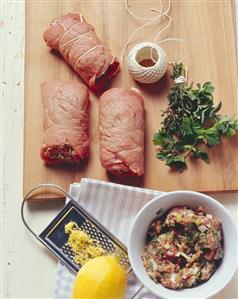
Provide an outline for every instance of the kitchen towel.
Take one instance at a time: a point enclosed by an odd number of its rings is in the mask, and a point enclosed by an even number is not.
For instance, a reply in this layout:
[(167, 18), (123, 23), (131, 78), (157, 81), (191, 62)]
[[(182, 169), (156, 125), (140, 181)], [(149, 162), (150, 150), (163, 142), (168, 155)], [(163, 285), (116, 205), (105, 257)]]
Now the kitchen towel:
[[(82, 179), (80, 185), (79, 183), (75, 183), (70, 186), (69, 194), (84, 208), (95, 218), (117, 237), (121, 242), (127, 245), (128, 237), (128, 229), (131, 225), (137, 213), (148, 201), (157, 196), (162, 194), (162, 192), (117, 184), (89, 179)], [(72, 288), (75, 276), (64, 266), (60, 262), (57, 267), (55, 286), (53, 294), (53, 299), (71, 299)], [(129, 299), (141, 286), (141, 284), (134, 275), (132, 275), (128, 280), (128, 286), (126, 299)], [(151, 299), (156, 298), (144, 288), (135, 298), (142, 299)]]

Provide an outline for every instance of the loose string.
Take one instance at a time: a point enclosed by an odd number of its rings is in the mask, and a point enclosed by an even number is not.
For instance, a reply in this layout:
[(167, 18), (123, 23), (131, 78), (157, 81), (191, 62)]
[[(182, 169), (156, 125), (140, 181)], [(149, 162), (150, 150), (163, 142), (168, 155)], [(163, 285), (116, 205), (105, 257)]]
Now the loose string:
[[(130, 8), (131, 8), (131, 0), (125, 0), (125, 5), (127, 10), (133, 17), (137, 19), (150, 21), (153, 18), (158, 18), (158, 16), (154, 17), (144, 17), (138, 16), (132, 12)], [(161, 0), (159, 0), (160, 6), (160, 10), (162, 13), (162, 4)], [(151, 11), (155, 11), (152, 7), (151, 10)]]
[[(132, 12), (130, 8), (131, 6), (131, 0), (125, 0), (125, 2), (126, 10), (135, 18), (141, 20), (147, 20), (148, 22), (140, 26), (133, 32), (131, 34), (128, 39), (122, 52), (122, 60), (124, 60), (125, 53), (129, 44), (129, 43), (136, 33), (145, 27), (150, 25), (154, 22), (158, 20), (162, 17), (164, 13), (162, 9), (163, 9), (162, 3), (161, 0), (159, 0), (161, 8), (160, 15), (158, 15), (154, 17), (149, 17), (147, 18), (138, 16)], [(167, 13), (170, 9), (170, 0), (169, 1), (169, 5), (166, 11), (165, 10), (166, 15)], [(158, 11), (152, 8), (151, 7), (151, 11), (155, 12), (159, 12)]]
[[(139, 31), (145, 27), (150, 25), (154, 22), (159, 20), (163, 16), (170, 20), (169, 21), (156, 35), (154, 42), (158, 44), (158, 45), (164, 42), (171, 41), (176, 41), (183, 42), (183, 40), (179, 38), (175, 38), (173, 37), (167, 38), (158, 42), (159, 37), (170, 25), (172, 21), (172, 17), (167, 13), (170, 11), (171, 5), (171, 0), (168, 1), (168, 6), (167, 8), (164, 12), (162, 2), (163, 1), (159, 0), (160, 6), (160, 10), (152, 8), (150, 8), (150, 10), (159, 14), (158, 16), (152, 17), (142, 17), (138, 16), (134, 13), (131, 10), (131, 0), (125, 0), (125, 5), (126, 9), (131, 15), (137, 19), (142, 20), (148, 20), (150, 21), (146, 23), (137, 28), (134, 32), (132, 32), (127, 41), (123, 50), (122, 55), (122, 60), (124, 60), (125, 53), (129, 44), (129, 43), (134, 35)], [(156, 62), (153, 57), (152, 53), (153, 49), (151, 47), (150, 53), (150, 57), (153, 62)]]
[[(160, 35), (169, 27), (172, 22), (172, 18), (171, 16), (166, 13), (168, 12), (164, 12), (163, 15), (169, 19), (169, 21), (165, 27), (158, 33), (157, 34), (155, 38), (155, 44), (156, 42), (159, 46), (162, 43), (169, 41), (173, 41), (184, 42), (184, 40), (180, 38), (178, 38), (172, 37), (168, 38), (158, 41)], [(155, 9), (152, 9), (156, 12), (161, 13), (161, 12)], [(181, 60), (185, 59), (184, 58), (184, 56), (183, 56)], [(151, 56), (151, 59), (155, 62), (152, 58)], [(174, 63), (172, 62), (167, 62), (170, 63)], [(169, 1), (169, 5), (170, 4), (170, 2), (170, 0)], [(169, 6), (170, 9), (170, 5)], [(152, 52), (152, 49), (151, 50)]]
[(167, 17), (169, 20), (169, 21), (164, 28), (163, 28), (157, 33), (154, 41), (156, 42), (154, 43), (157, 43), (160, 35), (169, 27), (172, 21), (172, 17), (167, 14), (169, 11), (171, 7), (170, 0), (169, 0), (169, 4), (168, 8), (165, 12), (157, 10), (158, 9), (152, 9), (153, 11), (158, 13), (162, 15), (163, 16)]

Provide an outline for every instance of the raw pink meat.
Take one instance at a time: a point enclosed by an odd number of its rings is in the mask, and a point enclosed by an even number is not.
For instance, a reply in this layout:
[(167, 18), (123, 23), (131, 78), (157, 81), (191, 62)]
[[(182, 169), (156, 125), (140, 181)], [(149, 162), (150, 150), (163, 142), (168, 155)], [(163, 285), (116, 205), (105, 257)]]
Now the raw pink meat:
[(124, 176), (128, 175), (133, 176), (141, 176), (144, 172), (144, 101), (139, 91), (130, 89), (125, 89), (113, 88), (102, 94), (100, 101), (100, 158), (102, 166), (109, 172), (118, 176)]
[(87, 87), (79, 83), (62, 81), (50, 81), (42, 84), (41, 86), (43, 107), (44, 107), (44, 133), (43, 144), (41, 148), (41, 157), (47, 164), (68, 163), (72, 163), (79, 162), (89, 156), (89, 138), (88, 133), (89, 121), (89, 96)]
[(97, 91), (102, 89), (107, 84), (109, 80), (117, 74), (119, 70), (119, 63), (115, 55), (105, 48), (97, 36), (92, 25), (88, 24), (81, 15), (74, 13), (69, 13), (57, 19), (52, 21), (51, 26), (45, 32), (43, 36), (45, 41), (48, 46), (59, 51), (67, 63), (78, 73), (91, 89)]

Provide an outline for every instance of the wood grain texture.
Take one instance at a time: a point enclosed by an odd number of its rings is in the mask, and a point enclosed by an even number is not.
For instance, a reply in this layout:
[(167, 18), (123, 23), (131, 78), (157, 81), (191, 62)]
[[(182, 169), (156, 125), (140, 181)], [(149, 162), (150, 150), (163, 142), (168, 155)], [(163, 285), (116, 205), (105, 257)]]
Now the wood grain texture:
[[(44, 31), (49, 25), (52, 19), (68, 12), (81, 12), (87, 21), (95, 26), (96, 32), (103, 42), (120, 58), (122, 49), (131, 32), (143, 23), (128, 15), (124, 6), (124, 1), (61, 1), (53, 2), (43, 1), (39, 2), (27, 1), (26, 6), (25, 101), (25, 139), (24, 162), (24, 193), (36, 184), (48, 182), (58, 184), (66, 189), (70, 183), (80, 181), (81, 176), (104, 180), (108, 180), (167, 191), (179, 189), (188, 189), (206, 192), (231, 191), (238, 190), (238, 137), (228, 140), (210, 151), (212, 160), (209, 165), (201, 161), (194, 161), (190, 163), (188, 169), (181, 174), (170, 170), (165, 164), (155, 158), (156, 149), (151, 140), (154, 131), (159, 129), (161, 121), (160, 115), (162, 110), (167, 106), (168, 74), (156, 84), (150, 85), (141, 85), (132, 80), (124, 64), (122, 64), (120, 74), (112, 81), (112, 86), (123, 87), (135, 86), (142, 91), (145, 101), (146, 118), (145, 163), (145, 178), (120, 180), (109, 177), (101, 166), (99, 159), (99, 141), (98, 118), (99, 99), (91, 92), (90, 97), (90, 158), (87, 164), (80, 167), (70, 166), (45, 166), (39, 155), (43, 132), (42, 121), (42, 107), (40, 95), (40, 83), (47, 80), (55, 79), (74, 80), (80, 82), (82, 81), (59, 56), (52, 53), (45, 45), (42, 36)], [(216, 88), (215, 99), (223, 101), (222, 114), (237, 114), (237, 67), (232, 5), (232, 1), (172, 1), (171, 15), (173, 19), (172, 25), (161, 35), (161, 39), (169, 37), (181, 37), (185, 43), (169, 42), (162, 44), (167, 53), (170, 60), (179, 60), (183, 57), (189, 71), (189, 80), (199, 82), (212, 81)], [(167, 23), (165, 18), (138, 33), (129, 48), (136, 43), (144, 41), (153, 41), (155, 34)], [(134, 12), (142, 16), (150, 16), (149, 7), (159, 8), (158, 1), (132, 1)], [(168, 2), (164, 1), (165, 7)]]

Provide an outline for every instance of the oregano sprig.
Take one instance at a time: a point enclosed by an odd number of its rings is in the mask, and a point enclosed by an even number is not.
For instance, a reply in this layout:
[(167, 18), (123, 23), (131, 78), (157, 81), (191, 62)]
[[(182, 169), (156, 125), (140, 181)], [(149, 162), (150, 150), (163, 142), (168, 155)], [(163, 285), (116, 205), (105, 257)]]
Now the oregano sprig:
[(238, 129), (238, 121), (232, 117), (218, 114), (223, 103), (219, 102), (215, 107), (213, 99), (214, 86), (209, 82), (205, 82), (203, 85), (197, 84), (195, 88), (191, 85), (187, 87), (184, 82), (176, 83), (176, 78), (184, 76), (185, 72), (183, 64), (179, 64), (174, 64), (172, 78), (175, 82), (169, 93), (168, 98), (169, 104), (166, 110), (162, 112), (163, 122), (162, 127), (158, 132), (154, 133), (153, 139), (153, 143), (159, 147), (159, 151), (157, 154), (157, 158), (164, 161), (170, 167), (183, 171), (187, 166), (186, 160), (188, 157), (199, 158), (207, 162), (209, 161), (209, 156), (206, 149), (221, 143), (222, 137), (231, 137), (235, 135)]

